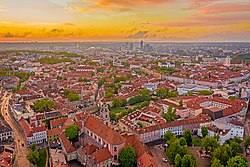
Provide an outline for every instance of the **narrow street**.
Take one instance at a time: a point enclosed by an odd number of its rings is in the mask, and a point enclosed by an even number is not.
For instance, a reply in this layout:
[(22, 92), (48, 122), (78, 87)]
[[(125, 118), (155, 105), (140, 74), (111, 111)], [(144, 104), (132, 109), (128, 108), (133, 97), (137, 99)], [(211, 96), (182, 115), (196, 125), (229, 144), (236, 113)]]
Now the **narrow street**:
[[(14, 132), (14, 139), (16, 151), (16, 155), (14, 165), (14, 167), (30, 167), (31, 165), (27, 159), (26, 157), (28, 153), (27, 145), (25, 139), (25, 138), (22, 133), (22, 129), (21, 128), (10, 114), (9, 107), (9, 101), (11, 97), (11, 95), (7, 96), (7, 94), (4, 94), (3, 98), (1, 111), (2, 115), (6, 122), (10, 125)], [(23, 143), (23, 147), (22, 145)]]

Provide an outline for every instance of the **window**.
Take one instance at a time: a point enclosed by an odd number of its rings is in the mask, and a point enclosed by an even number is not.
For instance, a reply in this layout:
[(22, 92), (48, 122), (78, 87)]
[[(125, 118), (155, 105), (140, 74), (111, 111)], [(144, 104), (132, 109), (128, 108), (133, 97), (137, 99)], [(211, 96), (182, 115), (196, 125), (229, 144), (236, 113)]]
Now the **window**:
[(117, 151), (117, 147), (114, 147), (114, 151), (116, 152)]
[(114, 160), (117, 160), (117, 155), (114, 155)]

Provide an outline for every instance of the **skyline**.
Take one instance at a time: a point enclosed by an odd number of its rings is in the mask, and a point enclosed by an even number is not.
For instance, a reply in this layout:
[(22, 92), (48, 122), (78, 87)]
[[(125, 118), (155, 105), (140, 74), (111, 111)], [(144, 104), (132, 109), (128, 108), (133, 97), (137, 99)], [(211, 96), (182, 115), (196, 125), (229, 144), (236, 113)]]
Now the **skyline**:
[(245, 42), (250, 40), (250, 0), (240, 0), (236, 2), (231, 0), (136, 0), (129, 0), (38, 0), (34, 1), (30, 0), (23, 0), (21, 4), (16, 0), (0, 0), (0, 41), (61, 41), (65, 42), (70, 41), (136, 41), (140, 40), (151, 41), (178, 42), (219, 41), (240, 41)]

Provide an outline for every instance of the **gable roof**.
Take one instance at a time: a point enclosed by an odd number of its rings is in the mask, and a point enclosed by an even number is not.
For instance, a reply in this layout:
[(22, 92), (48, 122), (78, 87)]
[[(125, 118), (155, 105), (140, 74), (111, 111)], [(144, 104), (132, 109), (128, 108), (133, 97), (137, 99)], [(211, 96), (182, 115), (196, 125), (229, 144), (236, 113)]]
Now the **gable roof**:
[(117, 145), (119, 145), (125, 143), (125, 139), (121, 136), (121, 134), (114, 130), (109, 127), (103, 123), (102, 123), (100, 119), (96, 118), (91, 115), (87, 118), (87, 119), (84, 126), (86, 128), (94, 133), (110, 144)]

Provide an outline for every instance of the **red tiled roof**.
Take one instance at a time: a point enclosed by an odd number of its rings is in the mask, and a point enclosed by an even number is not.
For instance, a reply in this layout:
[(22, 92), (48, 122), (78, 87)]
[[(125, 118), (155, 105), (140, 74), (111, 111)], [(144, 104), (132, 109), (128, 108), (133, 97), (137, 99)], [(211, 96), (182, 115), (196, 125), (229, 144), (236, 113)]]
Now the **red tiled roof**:
[(118, 132), (114, 130), (102, 123), (100, 119), (93, 117), (91, 114), (87, 119), (84, 126), (88, 129), (93, 132), (97, 135), (99, 136), (104, 140), (110, 144), (118, 145), (124, 143), (125, 141), (125, 140)]
[(62, 133), (59, 138), (60, 138), (60, 140), (63, 146), (67, 153), (70, 153), (76, 151), (76, 148), (74, 146), (69, 140), (66, 136), (65, 133)]
[(110, 152), (108, 148), (106, 147), (104, 148), (103, 148), (97, 151), (90, 155), (93, 156), (95, 159), (95, 163), (98, 164), (104, 161), (111, 159), (113, 157)]

